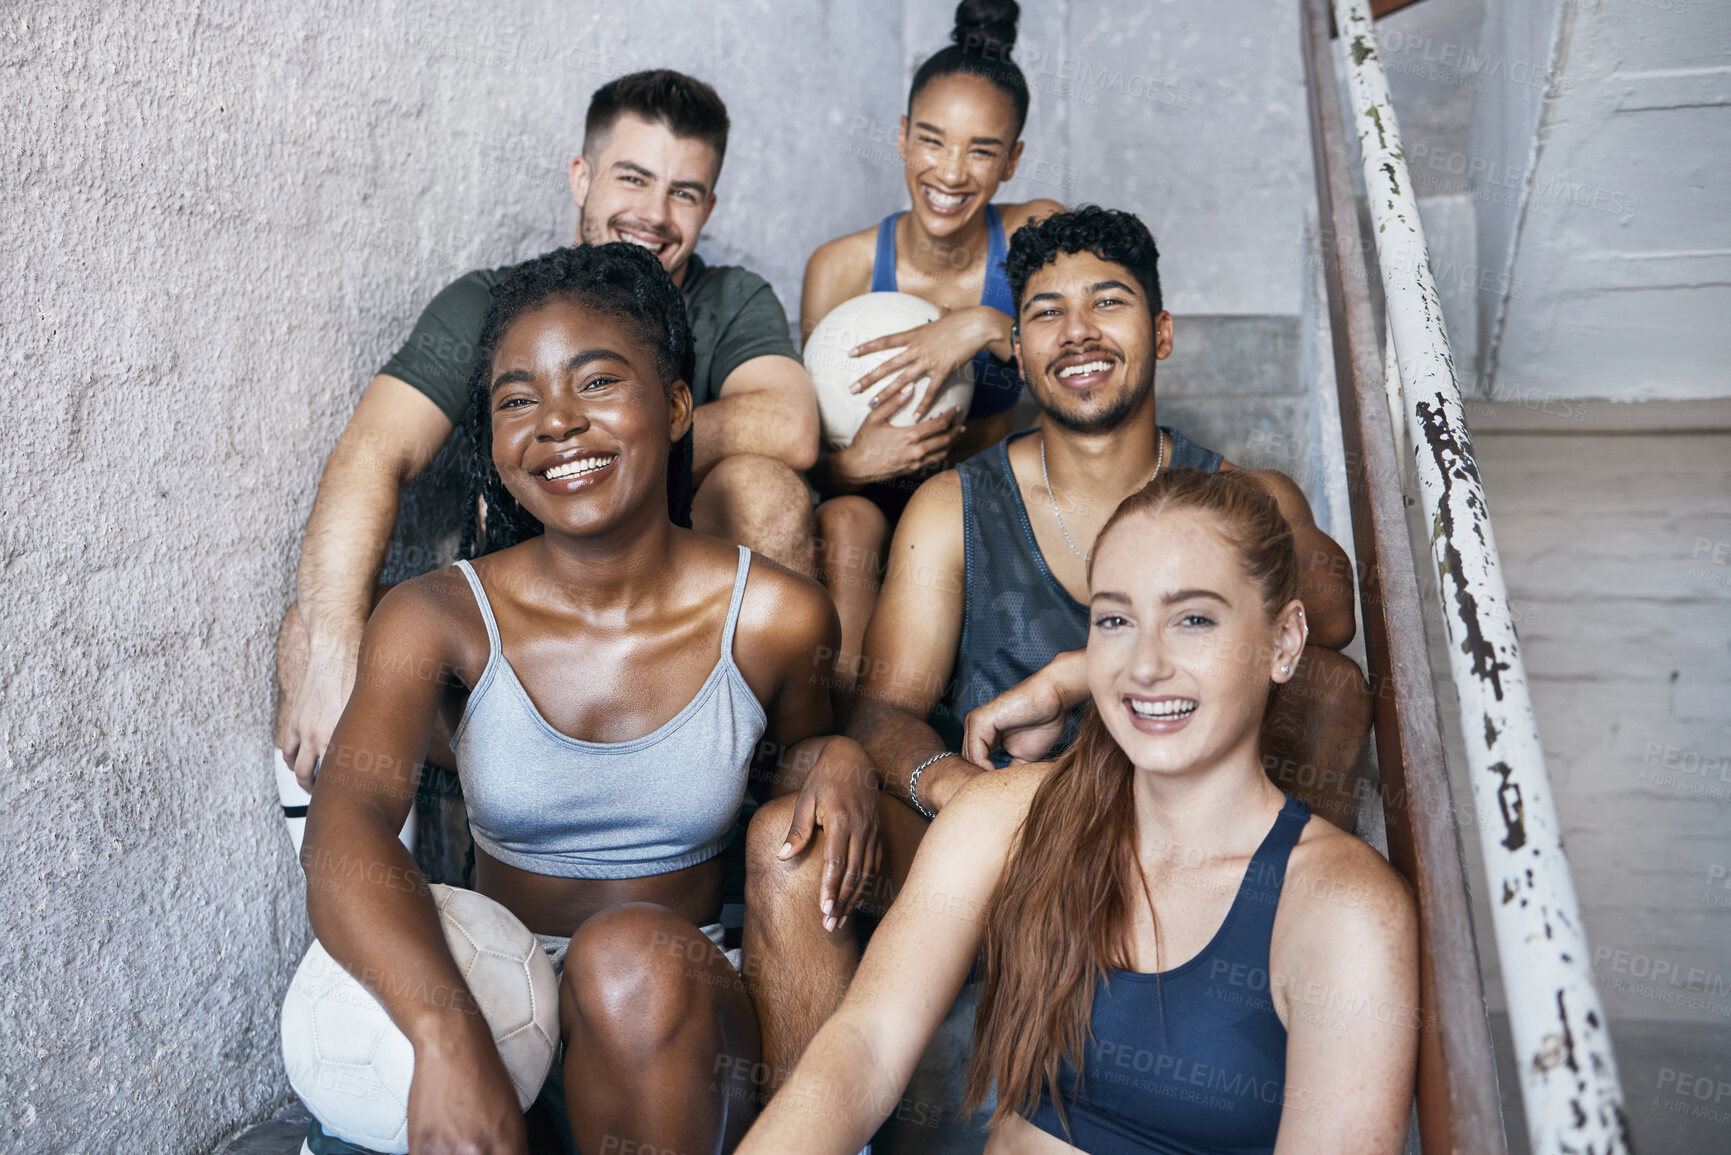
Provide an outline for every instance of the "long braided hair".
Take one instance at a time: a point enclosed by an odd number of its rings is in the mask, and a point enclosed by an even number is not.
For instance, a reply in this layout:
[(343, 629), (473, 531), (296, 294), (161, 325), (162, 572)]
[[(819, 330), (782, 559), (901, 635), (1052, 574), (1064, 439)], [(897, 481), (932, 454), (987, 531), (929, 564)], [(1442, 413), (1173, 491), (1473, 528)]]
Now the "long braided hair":
[[(567, 299), (594, 310), (625, 318), (654, 353), (656, 366), (665, 389), (690, 379), (695, 367), (692, 339), (683, 298), (660, 262), (647, 250), (625, 243), (560, 248), (517, 266), (491, 290), (491, 305), (484, 324), (469, 384), (469, 398), (463, 421), (470, 446), (467, 505), (468, 511), (459, 554), (470, 559), (518, 544), (543, 532), (542, 524), (519, 505), (499, 476), (492, 457), (490, 389), (493, 358), (504, 332), (520, 317), (556, 299)], [(683, 438), (670, 446), (667, 469), (667, 499), (670, 519), (679, 526), (690, 527), (693, 490), (692, 433), (689, 429)]]

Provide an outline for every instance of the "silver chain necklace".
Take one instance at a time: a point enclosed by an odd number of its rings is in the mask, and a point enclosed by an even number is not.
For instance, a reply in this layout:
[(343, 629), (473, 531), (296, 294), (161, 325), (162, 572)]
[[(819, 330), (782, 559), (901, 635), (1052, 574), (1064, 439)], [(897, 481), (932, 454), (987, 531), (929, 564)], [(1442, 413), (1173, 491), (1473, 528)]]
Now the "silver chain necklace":
[[(1083, 554), (1075, 545), (1064, 524), (1049, 480), (1044, 443), (1044, 435), (1042, 431), (1040, 446), (1040, 458), (1042, 469), (1042, 480), (1047, 491), (1053, 514), (1066, 543), (1074, 555), (1087, 564), (1091, 562), (1091, 556)], [(1150, 485), (1158, 476), (1163, 462), (1165, 441), (1163, 428), (1157, 427), (1157, 447), (1156, 466), (1148, 481)]]

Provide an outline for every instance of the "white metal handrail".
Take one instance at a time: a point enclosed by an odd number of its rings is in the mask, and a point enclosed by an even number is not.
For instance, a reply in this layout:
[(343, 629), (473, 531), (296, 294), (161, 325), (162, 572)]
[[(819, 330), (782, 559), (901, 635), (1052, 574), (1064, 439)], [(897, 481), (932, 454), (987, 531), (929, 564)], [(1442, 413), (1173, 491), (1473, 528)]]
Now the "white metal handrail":
[(1632, 1151), (1610, 1037), (1590, 968), (1589, 954), (1483, 490), (1468, 434), (1446, 331), (1367, 0), (1332, 0), (1348, 81), (1398, 374), (1400, 401), (1428, 524), (1475, 808), (1491, 821), (1477, 823), (1533, 1155)]

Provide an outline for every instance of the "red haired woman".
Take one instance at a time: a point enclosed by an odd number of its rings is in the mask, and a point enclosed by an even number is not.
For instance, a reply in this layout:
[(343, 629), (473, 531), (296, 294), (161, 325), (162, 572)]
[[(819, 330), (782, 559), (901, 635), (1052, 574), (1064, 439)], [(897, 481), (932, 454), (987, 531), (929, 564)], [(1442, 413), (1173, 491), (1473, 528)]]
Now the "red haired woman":
[(1124, 502), (1100, 533), (1090, 569), (1091, 623), (1086, 657), (1093, 707), (1078, 741), (1056, 761), (1000, 769), (971, 781), (935, 821), (849, 992), (739, 1151), (856, 1152), (890, 1110), (977, 957), (984, 966), (966, 1105), (974, 1109), (995, 1095), (988, 1152), (1398, 1153), (1407, 1129), (1418, 1041), (1417, 915), (1405, 883), (1373, 849), (1318, 818), (1267, 780), (1259, 762), (1258, 731), (1272, 685), (1288, 679), (1305, 641), (1291, 533), (1270, 497), (1239, 474), (1173, 470)]

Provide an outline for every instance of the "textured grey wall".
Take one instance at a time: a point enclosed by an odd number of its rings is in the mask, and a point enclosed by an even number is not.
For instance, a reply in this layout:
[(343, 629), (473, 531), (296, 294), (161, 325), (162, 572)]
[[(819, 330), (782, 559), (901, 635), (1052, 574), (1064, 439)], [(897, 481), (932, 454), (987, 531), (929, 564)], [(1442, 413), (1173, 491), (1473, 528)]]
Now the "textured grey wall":
[(1530, 402), (1547, 397), (1635, 400), (1728, 397), (1731, 389), (1725, 366), (1731, 359), (1731, 222), (1724, 191), (1731, 178), (1731, 10), (1724, 4), (1565, 4), (1552, 69), (1555, 81), (1542, 106), (1528, 185), (1509, 262), (1510, 282), (1501, 325), (1486, 353), (1495, 397)]
[[(1533, 0), (1529, 3), (1488, 5), (1477, 55), (1501, 67), (1501, 75), (1477, 94), (1468, 154), (1471, 160), (1483, 165), (1486, 171), (1472, 181), (1473, 191), (1484, 193), (1475, 202), (1477, 266), (1512, 285), (1515, 246), (1521, 225), (1521, 185), (1529, 176), (1535, 159), (1537, 132), (1547, 89), (1556, 63), (1556, 43), (1563, 4), (1558, 0)], [(1496, 342), (1507, 304), (1506, 294), (1493, 291), (1476, 294), (1478, 346), (1485, 352)], [(1516, 72), (1526, 83), (1516, 83), (1507, 78)]]
[(575, 226), (562, 175), (589, 92), (611, 74), (657, 64), (685, 68), (714, 82), (729, 102), (736, 131), (705, 253), (755, 264), (795, 307), (799, 274), (811, 246), (897, 195), (898, 173), (841, 155), (855, 109), (892, 104), (901, 81), (898, 15), (808, 0), (752, 5), (508, 3), (482, 25), (460, 4), (213, 3), (185, 16), (135, 14), (91, 1), (10, 13), (0, 34), (0, 186), (8, 275), (0, 285), (0, 357), (12, 419), (4, 439), (0, 520), (0, 837), (8, 862), (0, 908), (0, 1150), (23, 1152), (200, 1152), (286, 1094), (277, 1056), (276, 1004), (306, 937), (301, 891), (266, 766), (273, 633), (290, 593), (297, 544), (322, 461), (361, 389), (435, 289), (462, 270), (568, 243)]

